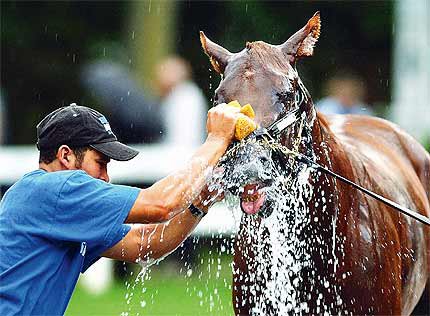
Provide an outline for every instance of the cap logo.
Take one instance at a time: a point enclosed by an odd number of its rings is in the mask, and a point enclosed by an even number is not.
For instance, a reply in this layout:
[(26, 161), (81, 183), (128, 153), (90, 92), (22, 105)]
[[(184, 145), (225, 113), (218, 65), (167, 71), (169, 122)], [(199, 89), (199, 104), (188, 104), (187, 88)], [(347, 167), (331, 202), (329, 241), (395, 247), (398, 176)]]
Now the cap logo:
[(110, 125), (106, 118), (103, 116), (99, 117), (98, 119), (103, 125), (105, 129), (109, 134), (113, 134), (112, 130), (111, 129)]

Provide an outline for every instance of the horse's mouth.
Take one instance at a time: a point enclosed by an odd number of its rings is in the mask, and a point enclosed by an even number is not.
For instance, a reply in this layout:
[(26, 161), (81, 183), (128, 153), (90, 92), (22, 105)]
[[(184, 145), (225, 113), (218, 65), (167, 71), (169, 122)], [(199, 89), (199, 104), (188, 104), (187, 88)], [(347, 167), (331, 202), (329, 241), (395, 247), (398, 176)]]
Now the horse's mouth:
[(252, 215), (258, 213), (264, 204), (266, 200), (266, 195), (263, 189), (265, 189), (255, 182), (254, 184), (248, 184), (244, 186), (243, 191), (240, 196), (240, 200), (241, 200), (240, 204), (242, 211), (249, 215)]

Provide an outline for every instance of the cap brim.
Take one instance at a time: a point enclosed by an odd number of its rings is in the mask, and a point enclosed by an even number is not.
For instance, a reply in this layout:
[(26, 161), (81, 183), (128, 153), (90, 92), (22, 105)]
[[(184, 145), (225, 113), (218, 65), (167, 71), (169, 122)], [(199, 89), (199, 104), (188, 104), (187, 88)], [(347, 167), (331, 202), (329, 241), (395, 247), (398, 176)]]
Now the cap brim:
[(96, 144), (91, 144), (90, 146), (105, 155), (114, 160), (121, 161), (127, 161), (137, 156), (139, 152), (136, 150), (118, 141), (109, 142)]

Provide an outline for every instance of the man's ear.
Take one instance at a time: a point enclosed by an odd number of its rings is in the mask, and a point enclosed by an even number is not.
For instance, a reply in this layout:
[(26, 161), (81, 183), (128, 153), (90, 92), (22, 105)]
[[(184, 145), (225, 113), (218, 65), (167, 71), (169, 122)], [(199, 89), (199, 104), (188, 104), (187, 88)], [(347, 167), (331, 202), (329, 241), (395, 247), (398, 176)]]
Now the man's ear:
[(60, 163), (61, 167), (65, 170), (69, 170), (76, 169), (76, 157), (73, 151), (69, 146), (65, 145), (61, 145), (57, 151), (56, 157)]

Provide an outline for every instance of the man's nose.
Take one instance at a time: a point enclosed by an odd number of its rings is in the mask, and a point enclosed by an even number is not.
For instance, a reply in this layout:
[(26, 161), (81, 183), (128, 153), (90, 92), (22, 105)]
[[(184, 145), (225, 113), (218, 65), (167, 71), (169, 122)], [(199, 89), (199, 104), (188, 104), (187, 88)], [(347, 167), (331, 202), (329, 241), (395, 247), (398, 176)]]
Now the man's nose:
[(107, 169), (105, 169), (102, 173), (99, 179), (104, 181), (108, 183), (109, 183), (110, 179), (109, 175), (108, 174)]

